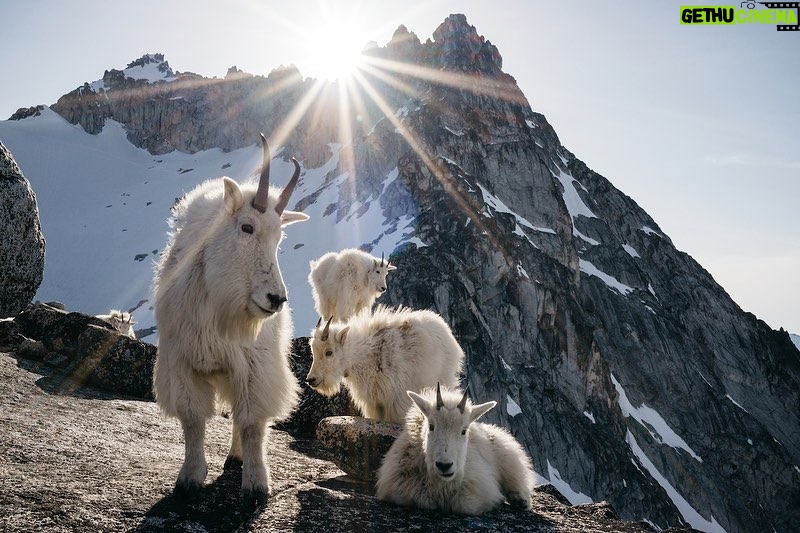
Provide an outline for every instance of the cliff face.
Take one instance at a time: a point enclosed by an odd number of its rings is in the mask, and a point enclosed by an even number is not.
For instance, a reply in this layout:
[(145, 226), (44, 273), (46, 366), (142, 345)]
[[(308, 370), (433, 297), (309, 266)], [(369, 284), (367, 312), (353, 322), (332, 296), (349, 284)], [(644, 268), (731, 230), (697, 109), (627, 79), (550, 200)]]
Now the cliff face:
[[(372, 201), (382, 205), (386, 235), (409, 223), (412, 238), (391, 257), (398, 268), (390, 280), (388, 303), (435, 309), (449, 321), (467, 354), (467, 377), (473, 399), (501, 402), (486, 418), (511, 428), (533, 456), (535, 468), (574, 499), (607, 500), (625, 518), (645, 518), (662, 527), (687, 523), (698, 529), (737, 531), (790, 531), (800, 518), (800, 354), (788, 337), (741, 310), (702, 267), (677, 248), (643, 209), (564, 148), (546, 118), (534, 112), (512, 77), (502, 71), (502, 56), (460, 15), (452, 15), (425, 44), (401, 26), (387, 46), (370, 50), (373, 66), (384, 74), (370, 75), (371, 89), (356, 89), (365, 104), (356, 114), (338, 108), (340, 85), (317, 86), (290, 68), (259, 78), (233, 70), (223, 80), (188, 75), (152, 84), (109, 74), (102, 93), (87, 86), (64, 97), (53, 109), (92, 134), (109, 118), (124, 123), (131, 141), (152, 151), (230, 149), (251, 144), (258, 131), (276, 131), (312, 90), (316, 96), (290, 129), (286, 147), (312, 169), (328, 160), (328, 143), (341, 142), (340, 117), (353, 135), (331, 178), (345, 172), (355, 177), (327, 211), (333, 222), (342, 222)], [(319, 199), (319, 190), (299, 200), (298, 209)]]

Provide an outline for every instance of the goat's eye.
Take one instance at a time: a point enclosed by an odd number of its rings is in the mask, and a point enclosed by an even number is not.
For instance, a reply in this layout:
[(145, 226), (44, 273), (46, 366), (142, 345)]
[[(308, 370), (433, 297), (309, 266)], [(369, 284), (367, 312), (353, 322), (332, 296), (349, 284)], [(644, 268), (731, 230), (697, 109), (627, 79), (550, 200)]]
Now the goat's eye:
[(325, 356), (330, 357), (334, 354), (333, 353), (332, 350), (326, 350), (325, 352)]
[(465, 435), (466, 433), (466, 429), (467, 428), (463, 429), (462, 428), (461, 435)]
[(242, 224), (241, 229), (244, 233), (251, 234), (253, 233), (254, 229), (252, 225), (250, 224)]
[(433, 424), (429, 424), (429, 431), (433, 432), (434, 430), (434, 426)]

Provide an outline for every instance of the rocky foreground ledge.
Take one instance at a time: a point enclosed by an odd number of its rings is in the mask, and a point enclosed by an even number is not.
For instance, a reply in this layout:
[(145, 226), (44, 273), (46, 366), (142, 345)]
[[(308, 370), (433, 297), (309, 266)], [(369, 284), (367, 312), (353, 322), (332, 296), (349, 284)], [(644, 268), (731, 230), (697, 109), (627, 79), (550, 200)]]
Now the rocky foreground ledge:
[[(63, 372), (64, 365), (55, 365), (20, 354), (5, 343), (0, 355), (0, 528), (1, 532), (68, 531), (378, 531), (385, 533), (408, 530), (570, 532), (653, 532), (647, 523), (621, 521), (606, 503), (571, 506), (549, 486), (536, 488), (531, 511), (519, 512), (504, 506), (480, 517), (464, 517), (395, 506), (376, 501), (371, 483), (358, 480), (338, 468), (320, 442), (301, 431), (272, 430), (266, 454), (271, 469), (273, 493), (266, 506), (250, 513), (239, 509), (240, 473), (222, 471), (222, 466), (228, 450), (231, 421), (219, 415), (208, 424), (206, 443), (209, 471), (205, 488), (194, 502), (177, 502), (170, 492), (183, 457), (182, 435), (178, 421), (162, 417), (152, 401), (114, 393), (79, 383)], [(25, 340), (23, 353), (42, 355), (42, 346), (32, 339)], [(117, 343), (107, 342), (111, 350)]]

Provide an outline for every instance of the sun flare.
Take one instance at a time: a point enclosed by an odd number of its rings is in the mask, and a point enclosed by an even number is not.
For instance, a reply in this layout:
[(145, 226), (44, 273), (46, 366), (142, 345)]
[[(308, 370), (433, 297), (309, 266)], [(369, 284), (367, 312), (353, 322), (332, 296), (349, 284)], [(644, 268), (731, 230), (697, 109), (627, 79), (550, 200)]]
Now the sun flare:
[(297, 65), (303, 76), (329, 81), (347, 79), (358, 69), (362, 60), (362, 51), (369, 40), (365, 31), (351, 22), (340, 17), (332, 16), (305, 30), (304, 42), (305, 56), (299, 60)]

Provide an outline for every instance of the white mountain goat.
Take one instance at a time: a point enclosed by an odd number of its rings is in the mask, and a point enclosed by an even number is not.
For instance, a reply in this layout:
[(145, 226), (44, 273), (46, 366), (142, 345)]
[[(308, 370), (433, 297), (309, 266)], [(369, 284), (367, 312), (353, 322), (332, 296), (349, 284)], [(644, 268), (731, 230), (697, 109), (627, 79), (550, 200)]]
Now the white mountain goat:
[(501, 427), (474, 421), (497, 404), (493, 401), (474, 406), (459, 390), (441, 390), (438, 385), (419, 394), (407, 391), (415, 405), (408, 411), (404, 429), (387, 453), (379, 470), (376, 485), (376, 495), (378, 499), (398, 504), (472, 515), (482, 514), (506, 500), (515, 508), (526, 509), (530, 507), (530, 496), (533, 486), (533, 476), (531, 460), (516, 439)]
[(313, 363), (305, 381), (322, 395), (331, 396), (339, 392), (342, 381), (346, 385), (355, 404), (365, 417), (388, 422), (401, 423), (411, 403), (406, 391), (410, 389), (417, 390), (432, 386), (439, 382), (455, 387), (463, 365), (464, 353), (444, 320), (437, 314), (428, 310), (393, 309), (379, 305), (374, 311), (367, 308), (351, 318), (346, 324), (327, 322), (323, 328), (320, 321), (312, 333), (311, 344)]
[(311, 286), (316, 309), (320, 316), (326, 320), (333, 316), (334, 321), (344, 322), (364, 308), (371, 308), (377, 297), (387, 290), (386, 279), (388, 272), (397, 269), (382, 257), (379, 259), (363, 251), (351, 248), (337, 252), (328, 252), (318, 259), (310, 262), (311, 271), (308, 280)]
[(131, 314), (120, 310), (113, 309), (106, 315), (96, 315), (96, 317), (108, 323), (116, 330), (120, 333), (127, 336), (132, 339), (136, 339), (136, 338), (133, 328), (134, 322)]
[(298, 401), (299, 386), (288, 364), (292, 327), (290, 311), (286, 305), (287, 291), (279, 269), (277, 254), (283, 226), (309, 218), (303, 213), (284, 210), (301, 171), (296, 159), (294, 176), (280, 193), (269, 187), (270, 150), (262, 133), (264, 159), (259, 183), (238, 184), (227, 177), (206, 181), (190, 192), (174, 207), (170, 225), (174, 228), (154, 278), (155, 314), (159, 335), (158, 351), (154, 375), (154, 395), (163, 413), (180, 418), (185, 440), (185, 458), (175, 486), (175, 495), (182, 496), (199, 491), (207, 474), (204, 441), (206, 420), (215, 414), (215, 399), (230, 405), (233, 421), (231, 447), (224, 468), (242, 467), (242, 505), (262, 504), (269, 494), (269, 472), (264, 463), (263, 448), (268, 421), (288, 416)]

